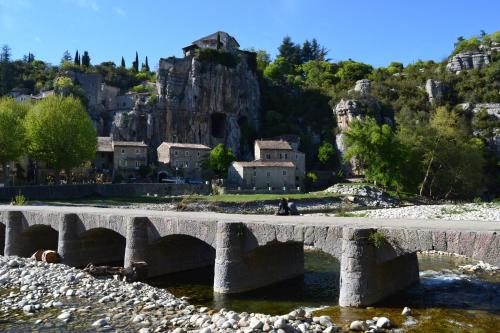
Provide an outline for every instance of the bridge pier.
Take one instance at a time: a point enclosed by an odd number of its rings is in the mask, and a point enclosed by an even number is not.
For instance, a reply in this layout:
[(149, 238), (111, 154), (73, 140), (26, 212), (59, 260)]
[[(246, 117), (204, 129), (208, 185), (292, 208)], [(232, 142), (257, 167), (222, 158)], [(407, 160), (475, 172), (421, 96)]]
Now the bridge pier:
[(148, 262), (148, 251), (149, 247), (148, 232), (148, 226), (149, 220), (145, 217), (131, 217), (127, 222), (126, 239), (126, 243), (124, 261), (124, 267), (131, 267), (133, 262), (144, 261)]
[(284, 243), (275, 242), (247, 251), (246, 247), (248, 239), (246, 226), (241, 223), (219, 222), (217, 226), (216, 255), (214, 273), (214, 292), (227, 294), (234, 293), (239, 293), (255, 289), (298, 276), (304, 273), (303, 243), (294, 242)]
[(9, 211), (6, 213), (7, 217), (6, 224), (5, 237), (4, 256), (22, 256), (23, 252), (22, 232), (23, 230), (23, 214), (19, 211)]
[(57, 251), (61, 259), (61, 263), (72, 266), (76, 266), (79, 265), (80, 242), (78, 232), (78, 216), (75, 214), (64, 214), (61, 219), (59, 223), (58, 246)]
[(386, 243), (379, 247), (375, 247), (369, 237), (376, 230), (372, 229), (358, 229), (344, 228), (343, 233), (340, 284), (339, 305), (358, 307), (372, 305), (402, 290), (419, 281), (418, 261), (415, 252), (391, 258), (386, 253), (391, 251)]

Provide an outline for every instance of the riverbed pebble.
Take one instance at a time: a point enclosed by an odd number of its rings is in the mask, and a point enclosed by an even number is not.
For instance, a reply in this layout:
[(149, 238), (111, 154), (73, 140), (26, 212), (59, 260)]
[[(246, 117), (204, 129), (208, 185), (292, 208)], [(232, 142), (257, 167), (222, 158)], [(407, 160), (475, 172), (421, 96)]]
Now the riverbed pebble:
[[(331, 333), (340, 330), (328, 316), (314, 316), (300, 308), (280, 316), (274, 316), (255, 313), (237, 312), (224, 309), (217, 310), (206, 307), (197, 307), (189, 304), (188, 298), (176, 298), (166, 290), (153, 287), (141, 282), (129, 283), (108, 278), (96, 278), (77, 269), (60, 264), (49, 264), (23, 258), (12, 258), (0, 256), (0, 293), (5, 289), (7, 293), (0, 298), (0, 312), (13, 314), (19, 310), (23, 314), (15, 319), (24, 325), (20, 331), (31, 331), (37, 327), (44, 330), (58, 329), (63, 326), (66, 331), (118, 331), (125, 326), (127, 331), (140, 332), (165, 332), (184, 333), (188, 332), (207, 333), (232, 332), (248, 333), (252, 332), (289, 333), (293, 332), (310, 333)], [(369, 329), (365, 322), (359, 321), (361, 330)], [(23, 317), (34, 317), (30, 320), (19, 320)], [(50, 315), (50, 311), (57, 311), (55, 315)]]

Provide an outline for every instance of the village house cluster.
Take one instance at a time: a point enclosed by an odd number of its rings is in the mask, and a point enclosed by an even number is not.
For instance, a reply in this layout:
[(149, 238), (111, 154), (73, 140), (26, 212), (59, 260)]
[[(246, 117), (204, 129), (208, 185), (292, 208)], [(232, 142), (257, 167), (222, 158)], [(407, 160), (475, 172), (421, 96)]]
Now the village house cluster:
[[(200, 144), (201, 138), (196, 142), (191, 142), (184, 136), (171, 135), (166, 143), (152, 140), (154, 131), (153, 108), (149, 103), (156, 92), (161, 96), (158, 86), (151, 82), (142, 82), (150, 88), (148, 92), (123, 91), (119, 88), (106, 84), (99, 73), (66, 70), (62, 75), (81, 87), (87, 100), (87, 110), (98, 135), (95, 159), (73, 170), (72, 181), (79, 183), (90, 182), (205, 182), (203, 163), (210, 151), (217, 143), (225, 142), (226, 121), (231, 123), (230, 114), (223, 114), (224, 110), (210, 113), (208, 127), (211, 128), (209, 144)], [(305, 171), (305, 155), (298, 150), (299, 140), (295, 137), (281, 137), (254, 141), (254, 161), (234, 161), (228, 169), (228, 177), (224, 182), (227, 187), (237, 189), (268, 190), (273, 189), (296, 189), (303, 186)], [(55, 182), (55, 170), (47, 163), (33, 161), (25, 157), (19, 161), (9, 164), (8, 170), (0, 170), (0, 175), (7, 171), (12, 177), (12, 185), (34, 184), (50, 184)], [(183, 49), (184, 57), (189, 60), (199, 52), (208, 49), (238, 54), (248, 54), (249, 52), (239, 50), (240, 46), (234, 37), (223, 31), (219, 31), (194, 41)], [(51, 90), (35, 95), (28, 95), (20, 91), (13, 91), (9, 94), (18, 102), (37, 101), (59, 92)], [(246, 115), (238, 115), (237, 123), (247, 119)], [(62, 180), (67, 182), (70, 175), (63, 175)], [(173, 125), (182, 127), (184, 124)]]

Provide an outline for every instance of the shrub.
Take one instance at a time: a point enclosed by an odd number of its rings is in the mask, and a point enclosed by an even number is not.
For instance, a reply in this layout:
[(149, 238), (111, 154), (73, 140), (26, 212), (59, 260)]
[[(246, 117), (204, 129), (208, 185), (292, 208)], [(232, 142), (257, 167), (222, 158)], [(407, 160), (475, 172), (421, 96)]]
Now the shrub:
[(239, 60), (237, 56), (233, 54), (228, 52), (211, 49), (203, 49), (205, 50), (198, 49), (196, 52), (196, 56), (200, 62), (205, 63), (216, 64), (220, 64), (227, 67), (234, 68), (238, 64)]
[(14, 205), (21, 206), (26, 205), (27, 201), (26, 197), (20, 193), (14, 197), (12, 204)]
[(377, 249), (381, 247), (387, 242), (385, 236), (385, 235), (378, 231), (374, 231), (376, 232), (371, 233), (368, 239), (370, 243), (371, 243), (375, 246), (373, 247), (377, 248)]

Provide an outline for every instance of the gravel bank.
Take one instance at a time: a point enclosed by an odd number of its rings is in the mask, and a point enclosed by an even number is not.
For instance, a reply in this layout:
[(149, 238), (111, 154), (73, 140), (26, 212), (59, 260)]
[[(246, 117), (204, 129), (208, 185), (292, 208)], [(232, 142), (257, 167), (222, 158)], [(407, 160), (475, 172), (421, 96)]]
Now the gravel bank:
[(276, 332), (327, 333), (341, 331), (327, 316), (315, 317), (301, 309), (282, 316), (273, 316), (261, 314), (238, 313), (222, 309), (218, 311), (192, 305), (184, 298), (177, 298), (164, 290), (155, 288), (143, 283), (136, 282), (131, 284), (114, 279), (97, 279), (80, 270), (59, 264), (49, 264), (28, 259), (0, 256), (0, 328), (1, 332), (46, 331), (81, 331), (138, 332), (142, 333), (155, 332), (198, 332), (202, 333), (221, 332)]
[(425, 205), (383, 209), (365, 210), (358, 211), (354, 213), (355, 215), (364, 216), (372, 218), (400, 218), (423, 219), (432, 219), (482, 221), (500, 221), (500, 204), (490, 203), (474, 204), (476, 203), (467, 203), (469, 204)]

